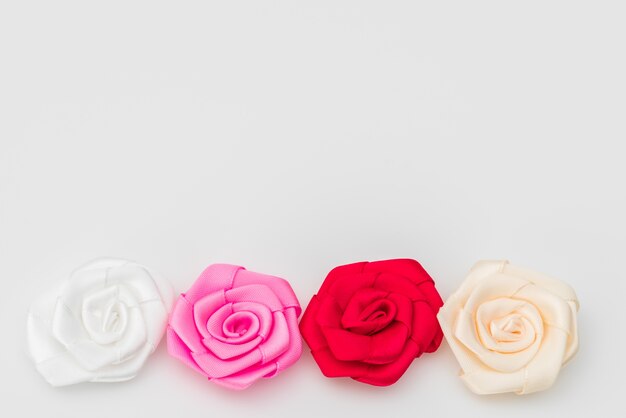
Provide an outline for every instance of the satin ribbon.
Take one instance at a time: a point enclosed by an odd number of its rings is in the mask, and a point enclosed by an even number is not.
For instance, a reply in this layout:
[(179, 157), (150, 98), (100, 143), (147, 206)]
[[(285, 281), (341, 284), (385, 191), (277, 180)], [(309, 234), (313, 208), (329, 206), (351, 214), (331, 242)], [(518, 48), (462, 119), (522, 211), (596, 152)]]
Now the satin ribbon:
[(490, 394), (508, 392), (526, 394), (547, 389), (555, 382), (561, 368), (575, 355), (578, 348), (577, 313), (579, 304), (574, 290), (565, 283), (537, 272), (513, 266), (506, 261), (481, 261), (476, 264), (460, 287), (445, 303), (439, 313), (439, 319), (446, 338), (463, 371), (461, 377), (468, 387), (477, 394)]
[(109, 258), (103, 258), (89, 262), (76, 270), (54, 289), (35, 300), (30, 309), (27, 321), (27, 334), (29, 351), (39, 373), (53, 386), (61, 386), (84, 382), (118, 382), (133, 378), (157, 346), (165, 330), (168, 314), (173, 302), (173, 291), (169, 283), (145, 267), (131, 261)]
[(248, 271), (242, 267), (224, 264), (213, 264), (206, 269), (187, 292), (181, 295), (176, 303), (171, 316), (167, 333), (168, 350), (171, 355), (215, 383), (233, 389), (244, 389), (260, 378), (270, 378), (289, 367), (299, 359), (302, 349), (301, 337), (298, 328), (298, 317), (302, 311), (295, 294), (287, 281), (276, 277)]
[(348, 377), (361, 382), (378, 386), (387, 386), (396, 382), (406, 371), (414, 359), (426, 352), (437, 351), (443, 336), (435, 315), (443, 303), (436, 289), (433, 280), (417, 261), (409, 259), (396, 259), (372, 262), (362, 262), (336, 267), (327, 276), (317, 294), (313, 296), (305, 311), (300, 326), (302, 334), (323, 374), (328, 377)]

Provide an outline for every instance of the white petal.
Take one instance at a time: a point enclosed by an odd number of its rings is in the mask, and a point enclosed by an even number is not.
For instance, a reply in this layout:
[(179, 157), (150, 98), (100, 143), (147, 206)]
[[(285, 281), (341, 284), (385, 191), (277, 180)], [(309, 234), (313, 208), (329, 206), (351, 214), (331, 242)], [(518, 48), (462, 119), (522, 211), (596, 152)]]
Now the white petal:
[(80, 313), (76, 314), (66, 305), (62, 298), (59, 297), (56, 302), (55, 308), (51, 319), (51, 327), (52, 333), (56, 339), (66, 347), (66, 348), (79, 341), (86, 340), (90, 340), (90, 337), (83, 325)]
[(148, 270), (142, 266), (135, 263), (129, 263), (109, 269), (107, 273), (106, 285), (112, 285), (117, 284), (128, 288), (133, 294), (138, 303), (151, 300), (161, 300), (161, 295), (157, 286)]
[(65, 352), (59, 355), (37, 363), (35, 365), (39, 373), (45, 378), (47, 382), (53, 386), (62, 386), (74, 384), (92, 380), (94, 376), (94, 374), (86, 370), (80, 365), (75, 360), (69, 353)]
[(92, 292), (105, 288), (106, 270), (83, 269), (75, 272), (69, 279), (64, 282), (63, 287), (59, 296), (67, 308), (78, 318), (81, 313), (84, 297)]
[(76, 268), (70, 275), (70, 277), (74, 277), (78, 273), (82, 271), (91, 270), (106, 270), (110, 268), (120, 266), (126, 264), (131, 263), (131, 261), (123, 259), (118, 258), (106, 257), (101, 257), (92, 260)]
[(146, 344), (130, 358), (120, 363), (109, 365), (98, 370), (97, 374), (93, 377), (92, 382), (119, 382), (128, 380), (133, 378), (143, 366), (148, 357), (153, 353), (155, 348), (149, 344)]
[(145, 320), (153, 321), (153, 318), (143, 318), (142, 313), (139, 307), (135, 307), (128, 310), (128, 323), (122, 339), (115, 343), (115, 346), (118, 351), (118, 362), (126, 360), (136, 354), (146, 343), (146, 329)]
[(122, 338), (126, 329), (128, 320), (128, 309), (127, 304), (122, 301), (119, 296), (120, 290), (118, 286), (110, 286), (86, 296), (83, 303), (81, 316), (82, 320), (82, 324), (93, 341), (101, 345), (114, 343)]
[(169, 283), (138, 264), (123, 259), (97, 259), (78, 268), (55, 290), (34, 301), (28, 316), (27, 331), (29, 350), (38, 370), (50, 384), (57, 386), (87, 381), (121, 381), (133, 378), (160, 341), (166, 327), (169, 310), (173, 304), (174, 294)]
[(58, 289), (44, 294), (38, 297), (33, 303), (27, 317), (27, 339), (29, 352), (35, 363), (57, 356), (65, 351), (64, 347), (53, 337), (51, 319), (55, 308)]
[(153, 301), (154, 302), (144, 302), (139, 307), (143, 313), (146, 331), (146, 341), (156, 347), (159, 343), (164, 334), (164, 332), (167, 326), (168, 318), (168, 312), (162, 303)]

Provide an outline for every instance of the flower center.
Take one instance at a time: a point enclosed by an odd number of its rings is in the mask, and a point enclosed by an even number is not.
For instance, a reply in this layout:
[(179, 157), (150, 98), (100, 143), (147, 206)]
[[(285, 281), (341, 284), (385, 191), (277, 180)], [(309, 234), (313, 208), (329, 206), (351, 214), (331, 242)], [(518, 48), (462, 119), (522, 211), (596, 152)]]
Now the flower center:
[(543, 324), (541, 316), (534, 306), (526, 301), (509, 298), (497, 298), (480, 305), (476, 312), (476, 324), (477, 334), (484, 347), (494, 352), (503, 353), (514, 353), (522, 351), (537, 344), (541, 339), (543, 331)]
[(126, 313), (126, 308), (124, 304), (118, 301), (116, 301), (108, 305), (104, 313), (102, 320), (102, 332), (119, 332), (124, 326), (125, 319)]
[(520, 315), (518, 314), (511, 314), (504, 317), (493, 320), (490, 324), (490, 332), (494, 339), (499, 342), (511, 342), (520, 340), (525, 332), (525, 325)]
[(239, 311), (241, 312), (236, 312), (231, 315), (223, 322), (222, 329), (225, 336), (232, 337), (240, 337), (245, 335), (249, 330), (253, 329), (257, 330), (259, 325), (258, 322), (258, 318), (253, 313), (245, 311)]
[(379, 290), (366, 288), (356, 292), (348, 304), (342, 316), (341, 322), (343, 327), (347, 330), (358, 334), (367, 335), (371, 335), (384, 329), (395, 319), (397, 308), (394, 302), (386, 298), (389, 294)]
[(82, 315), (82, 322), (85, 329), (94, 342), (103, 345), (114, 343), (121, 338), (126, 328), (128, 320), (128, 309), (125, 303), (118, 298), (118, 288), (114, 286), (100, 290), (86, 297), (83, 302)]

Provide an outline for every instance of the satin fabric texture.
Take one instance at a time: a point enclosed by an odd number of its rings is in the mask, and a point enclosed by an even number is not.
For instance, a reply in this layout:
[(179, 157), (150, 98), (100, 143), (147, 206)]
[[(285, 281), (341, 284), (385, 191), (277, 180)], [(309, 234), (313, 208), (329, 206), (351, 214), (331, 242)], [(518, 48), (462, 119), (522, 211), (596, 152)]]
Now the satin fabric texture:
[(190, 289), (180, 296), (173, 310), (167, 332), (167, 346), (170, 354), (213, 382), (231, 389), (244, 389), (260, 378), (270, 378), (294, 364), (301, 357), (302, 343), (298, 328), (298, 320), (301, 310), (297, 297), (288, 282), (278, 277), (248, 271), (239, 265), (215, 264), (206, 268)]
[(322, 373), (328, 377), (347, 377), (374, 386), (390, 386), (402, 377), (415, 358), (438, 350), (444, 336), (461, 367), (463, 382), (476, 394), (514, 393), (525, 394), (547, 389), (554, 383), (562, 366), (570, 361), (578, 349), (577, 320), (578, 300), (572, 288), (557, 279), (501, 261), (478, 261), (457, 290), (443, 303), (433, 279), (415, 259), (401, 259), (353, 263), (333, 268), (311, 299), (299, 324), (300, 304), (288, 281), (278, 277), (249, 271), (240, 265), (214, 264), (206, 268), (188, 290), (175, 299), (171, 285), (153, 271), (135, 262), (104, 257), (83, 265), (52, 290), (35, 300), (28, 314), (27, 331), (29, 351), (38, 371), (53, 387), (83, 382), (117, 382), (134, 378), (165, 334), (170, 355), (212, 382), (230, 389), (245, 389), (261, 378), (272, 378), (293, 365), (301, 357), (303, 337)]
[(449, 297), (439, 313), (439, 319), (447, 341), (462, 368), (461, 378), (470, 390), (478, 394), (492, 394), (510, 392), (526, 394), (544, 390), (553, 385), (562, 367), (570, 361), (578, 350), (577, 314), (579, 303), (575, 291), (564, 282), (531, 270), (511, 265), (508, 261), (483, 261), (475, 264), (457, 291)]
[(435, 287), (433, 280), (417, 261), (409, 259), (396, 259), (374, 262), (362, 262), (337, 267), (330, 272), (318, 292), (309, 303), (300, 325), (301, 332), (322, 372), (326, 377), (349, 377), (355, 380), (377, 386), (387, 386), (393, 384), (403, 375), (415, 358), (436, 351), (440, 345), (443, 335), (437, 320), (436, 315), (443, 302)]
[(174, 297), (170, 284), (145, 266), (124, 259), (100, 258), (78, 268), (53, 289), (37, 298), (31, 306), (27, 319), (27, 333), (29, 352), (37, 369), (47, 382), (54, 386), (63, 386), (83, 382), (116, 382), (128, 380), (134, 377), (159, 344), (166, 326)]

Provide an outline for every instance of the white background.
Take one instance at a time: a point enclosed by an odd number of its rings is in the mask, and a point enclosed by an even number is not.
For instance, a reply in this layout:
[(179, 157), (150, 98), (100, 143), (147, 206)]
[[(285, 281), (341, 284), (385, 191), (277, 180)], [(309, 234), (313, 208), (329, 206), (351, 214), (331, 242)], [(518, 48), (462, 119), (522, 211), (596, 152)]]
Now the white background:
[[(624, 318), (626, 227), (625, 149), (626, 131), (626, 7), (623, 1), (171, 1), (5, 1), (0, 2), (0, 239), (1, 403), (4, 416), (122, 417), (317, 416), (430, 416), (434, 413), (487, 417), (620, 415), (626, 372)], [(434, 277), (444, 299), (452, 293), (476, 259), (503, 258), (571, 282), (580, 297), (581, 350), (551, 390), (530, 396), (475, 396), (457, 378), (458, 366), (447, 345), (415, 361), (397, 385), (380, 389), (345, 379), (324, 379), (307, 350), (299, 363), (275, 379), (260, 382), (244, 392), (230, 392), (208, 382), (167, 355), (164, 343), (135, 380), (121, 384), (85, 384), (53, 390), (37, 373), (25, 354), (25, 317), (31, 299), (81, 263), (104, 254), (133, 259), (162, 272), (181, 293), (210, 262), (229, 262), (289, 279), (304, 306), (333, 266), (356, 261), (403, 257), (417, 258)]]

